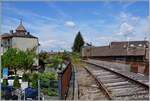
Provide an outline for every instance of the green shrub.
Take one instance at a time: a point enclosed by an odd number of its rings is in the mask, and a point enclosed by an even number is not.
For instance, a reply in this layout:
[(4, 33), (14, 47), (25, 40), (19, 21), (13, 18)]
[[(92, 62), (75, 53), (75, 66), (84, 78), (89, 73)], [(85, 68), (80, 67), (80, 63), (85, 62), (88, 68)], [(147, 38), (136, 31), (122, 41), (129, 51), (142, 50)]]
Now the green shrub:
[(43, 72), (45, 73), (41, 73), (40, 76), (40, 81), (41, 87), (42, 87), (46, 88), (50, 86), (50, 81), (52, 80), (56, 80), (57, 78), (55, 73), (49, 72)]
[(41, 73), (40, 76), (41, 91), (42, 91), (44, 95), (53, 96), (57, 96), (58, 94), (57, 89), (58, 91), (58, 84), (57, 77), (56, 73), (50, 72), (43, 72), (45, 73)]
[(57, 78), (56, 73), (50, 72), (45, 72), (40, 74), (40, 79), (43, 80), (56, 80)]
[(5, 86), (9, 85), (8, 84), (8, 80), (7, 79), (3, 79), (2, 85), (3, 84)]
[(21, 85), (19, 81), (19, 77), (16, 76), (13, 83), (14, 88), (18, 89), (19, 87), (20, 89)]
[(29, 79), (30, 73), (24, 73), (22, 77), (22, 80), (25, 81), (29, 81), (30, 77)]
[(42, 91), (44, 95), (53, 96), (58, 96), (58, 94), (57, 89), (50, 90), (52, 89), (48, 88), (50, 89), (44, 88), (40, 91)]
[(31, 86), (34, 88), (38, 88), (38, 80), (40, 76), (38, 75), (41, 75), (37, 73), (33, 73), (30, 77)]
[(38, 88), (38, 81), (34, 81), (36, 80), (32, 81), (31, 84), (32, 88)]

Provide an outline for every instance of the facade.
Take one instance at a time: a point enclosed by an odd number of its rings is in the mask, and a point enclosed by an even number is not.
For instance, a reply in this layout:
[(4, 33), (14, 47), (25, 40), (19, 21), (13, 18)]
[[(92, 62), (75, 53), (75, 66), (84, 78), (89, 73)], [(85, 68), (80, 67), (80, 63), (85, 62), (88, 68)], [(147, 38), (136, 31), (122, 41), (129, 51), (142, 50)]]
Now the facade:
[(84, 46), (82, 49), (82, 57), (86, 58), (88, 57), (93, 58), (97, 58), (107, 60), (118, 60), (123, 61), (121, 60), (132, 61), (148, 61), (149, 59), (149, 42), (147, 41), (127, 41), (129, 42), (125, 41), (127, 42), (111, 42), (110, 45), (106, 46), (101, 46), (97, 47), (91, 46)]
[[(27, 32), (25, 28), (22, 23), (22, 22), (19, 23), (21, 24), (17, 27), (15, 32), (14, 33), (12, 29), (9, 33), (5, 33), (1, 35), (1, 55), (9, 48), (15, 48), (19, 49), (23, 51), (27, 51), (25, 50), (30, 49), (35, 48), (36, 52), (37, 55), (39, 52), (39, 43), (38, 38), (30, 34), (30, 32)], [(34, 65), (38, 66), (38, 59), (39, 58), (35, 59), (35, 61)]]

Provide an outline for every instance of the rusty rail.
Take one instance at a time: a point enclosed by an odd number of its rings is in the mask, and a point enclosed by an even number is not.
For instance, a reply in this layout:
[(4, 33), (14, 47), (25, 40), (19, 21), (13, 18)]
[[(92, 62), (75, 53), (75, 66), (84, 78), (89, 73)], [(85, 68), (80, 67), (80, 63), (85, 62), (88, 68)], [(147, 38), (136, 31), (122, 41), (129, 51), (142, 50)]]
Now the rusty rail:
[(71, 62), (69, 62), (63, 72), (58, 73), (59, 87), (59, 95), (61, 99), (66, 99), (68, 93), (69, 87), (70, 82), (72, 74), (72, 66)]

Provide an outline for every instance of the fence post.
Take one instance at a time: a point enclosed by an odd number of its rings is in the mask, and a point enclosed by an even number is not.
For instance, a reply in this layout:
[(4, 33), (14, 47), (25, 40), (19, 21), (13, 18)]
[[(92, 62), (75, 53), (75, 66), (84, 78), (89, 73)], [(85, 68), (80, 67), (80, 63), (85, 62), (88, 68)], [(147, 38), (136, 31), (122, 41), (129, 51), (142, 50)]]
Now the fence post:
[(62, 72), (59, 72), (58, 75), (58, 93), (61, 100), (62, 98), (62, 86), (61, 88), (62, 84)]

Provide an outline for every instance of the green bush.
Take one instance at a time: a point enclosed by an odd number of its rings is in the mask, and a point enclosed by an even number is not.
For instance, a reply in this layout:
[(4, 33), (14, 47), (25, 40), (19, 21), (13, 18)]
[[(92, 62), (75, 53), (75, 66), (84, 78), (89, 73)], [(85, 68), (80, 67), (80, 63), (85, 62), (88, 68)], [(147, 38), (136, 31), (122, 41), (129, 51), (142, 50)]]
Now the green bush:
[(43, 72), (45, 73), (41, 73), (40, 76), (40, 81), (41, 87), (49, 87), (50, 85), (50, 81), (52, 80), (56, 80), (57, 78), (55, 73), (49, 72)]
[[(58, 95), (57, 92), (58, 88), (57, 79), (57, 74), (52, 72), (46, 72), (42, 73), (32, 73), (29, 78), (29, 79), (31, 82), (31, 87), (36, 88), (38, 88), (38, 80), (40, 80), (40, 86), (41, 90), (43, 93), (43, 94), (51, 96), (57, 96)], [(51, 82), (52, 84), (53, 85), (50, 84)]]
[(29, 79), (30, 73), (24, 73), (22, 77), (22, 80), (25, 81), (29, 81), (30, 77)]
[(49, 88), (50, 89), (44, 88), (40, 91), (42, 91), (44, 95), (53, 96), (58, 96), (58, 94), (57, 89), (52, 90)]
[(3, 84), (5, 86), (9, 85), (8, 84), (8, 80), (7, 79), (3, 79), (2, 85)]
[(38, 73), (33, 73), (30, 77), (31, 86), (34, 88), (38, 88), (38, 81), (39, 77), (40, 77)]
[(32, 88), (38, 88), (38, 81), (34, 81), (36, 80), (32, 81), (31, 84)]
[(19, 81), (19, 77), (16, 76), (13, 83), (14, 88), (18, 89), (19, 87), (20, 89), (21, 85)]
[(43, 80), (56, 80), (57, 78), (57, 77), (56, 73), (50, 72), (45, 72), (40, 74), (40, 79)]
[(56, 73), (50, 72), (43, 72), (45, 73), (41, 73), (40, 76), (41, 92), (42, 90), (43, 94), (50, 96), (56, 96), (59, 94), (57, 93), (58, 87), (58, 83), (57, 85), (58, 81), (57, 83), (57, 77)]

